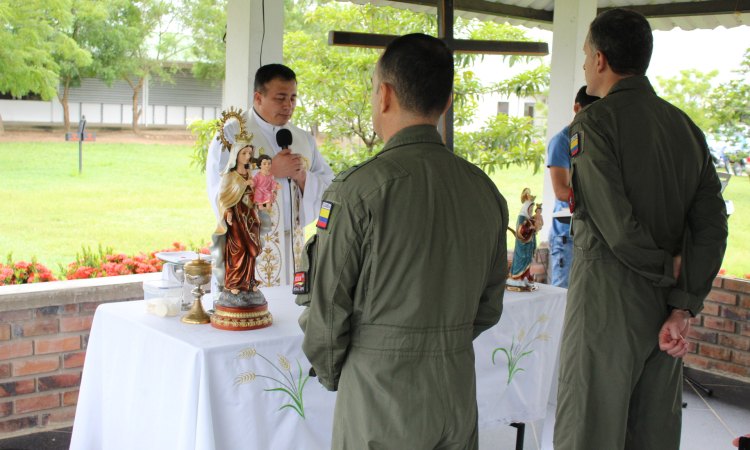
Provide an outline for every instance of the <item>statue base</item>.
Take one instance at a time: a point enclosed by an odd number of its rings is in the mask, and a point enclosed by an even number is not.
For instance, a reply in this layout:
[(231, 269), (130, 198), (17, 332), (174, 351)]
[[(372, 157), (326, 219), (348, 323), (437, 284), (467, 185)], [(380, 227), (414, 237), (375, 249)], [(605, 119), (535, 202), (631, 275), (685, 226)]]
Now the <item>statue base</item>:
[(519, 286), (507, 285), (506, 283), (506, 288), (508, 291), (521, 292), (532, 292), (537, 290), (540, 288), (536, 285), (530, 286)]
[(257, 306), (235, 307), (229, 307), (216, 304), (216, 309), (210, 320), (213, 327), (218, 329), (234, 331), (241, 331), (265, 328), (271, 326), (273, 322), (273, 317), (268, 308), (268, 304), (267, 303)]

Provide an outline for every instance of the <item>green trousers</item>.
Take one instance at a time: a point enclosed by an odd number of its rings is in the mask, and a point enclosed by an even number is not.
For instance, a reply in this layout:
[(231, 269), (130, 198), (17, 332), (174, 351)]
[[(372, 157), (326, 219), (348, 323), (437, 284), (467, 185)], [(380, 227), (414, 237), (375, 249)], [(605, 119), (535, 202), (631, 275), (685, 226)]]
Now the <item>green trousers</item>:
[(658, 333), (667, 316), (666, 300), (669, 288), (656, 288), (651, 281), (628, 269), (606, 249), (588, 252), (575, 248), (571, 272), (563, 337), (561, 346), (558, 400), (554, 438), (554, 450), (679, 450), (681, 431), (682, 361), (658, 349)]
[(332, 450), (478, 450), (476, 386), (473, 346), (466, 349), (443, 354), (405, 351), (389, 352), (354, 347), (350, 349), (339, 382), (334, 418)]

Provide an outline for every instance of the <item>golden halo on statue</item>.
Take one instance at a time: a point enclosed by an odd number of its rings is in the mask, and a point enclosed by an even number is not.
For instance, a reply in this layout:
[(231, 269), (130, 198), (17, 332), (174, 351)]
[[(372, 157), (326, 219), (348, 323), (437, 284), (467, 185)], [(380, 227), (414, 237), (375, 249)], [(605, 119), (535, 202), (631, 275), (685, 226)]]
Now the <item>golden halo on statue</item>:
[(217, 136), (217, 140), (221, 141), (223, 145), (222, 151), (230, 151), (231, 145), (226, 138), (224, 131), (224, 127), (229, 119), (234, 118), (239, 122), (240, 128), (240, 135), (247, 135), (246, 126), (246, 118), (242, 115), (243, 109), (235, 110), (233, 106), (229, 108), (231, 109), (223, 111), (220, 119), (217, 125), (219, 136)]

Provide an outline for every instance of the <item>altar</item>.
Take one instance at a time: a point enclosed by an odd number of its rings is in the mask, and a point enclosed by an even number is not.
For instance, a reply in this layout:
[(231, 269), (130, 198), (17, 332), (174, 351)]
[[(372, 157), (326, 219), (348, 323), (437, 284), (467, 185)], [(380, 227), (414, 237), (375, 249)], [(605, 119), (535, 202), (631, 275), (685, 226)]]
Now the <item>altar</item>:
[[(329, 449), (336, 393), (327, 391), (313, 378), (308, 378), (310, 366), (301, 349), (303, 335), (296, 320), (304, 309), (296, 305), (290, 286), (263, 289), (274, 318), (274, 326), (254, 331), (222, 331), (207, 325), (188, 325), (180, 322), (179, 317), (163, 318), (148, 314), (143, 301), (104, 304), (97, 309), (90, 336), (70, 449), (75, 450), (145, 449), (172, 450), (296, 449), (317, 450)], [(499, 324), (484, 333), (475, 342), (479, 428), (488, 429), (515, 423), (527, 423), (545, 416), (562, 329), (567, 290), (541, 285), (539, 290), (531, 293), (506, 292), (503, 314)]]

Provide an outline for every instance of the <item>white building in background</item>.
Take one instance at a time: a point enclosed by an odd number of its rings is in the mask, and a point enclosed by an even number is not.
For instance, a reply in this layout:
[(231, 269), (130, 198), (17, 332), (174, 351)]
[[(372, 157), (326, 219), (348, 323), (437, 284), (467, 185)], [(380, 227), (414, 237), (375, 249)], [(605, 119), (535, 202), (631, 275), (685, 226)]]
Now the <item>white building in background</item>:
[[(192, 119), (199, 118), (208, 120), (220, 117), (222, 101), (222, 84), (213, 86), (208, 82), (194, 78), (189, 70), (171, 75), (174, 83), (151, 79), (142, 87), (138, 101), (143, 111), (139, 120), (140, 126), (165, 125), (186, 126)], [(104, 82), (97, 79), (84, 79), (80, 87), (70, 89), (68, 100), (71, 125), (77, 123), (81, 116), (85, 116), (89, 124), (116, 125), (131, 125), (133, 116), (132, 105), (133, 90), (126, 81), (117, 80), (112, 87), (107, 87)], [(28, 99), (7, 99), (0, 99), (0, 113), (4, 122), (25, 123), (37, 125), (50, 124), (61, 125), (64, 121), (62, 104), (56, 99), (47, 101)]]
[(472, 125), (468, 128), (472, 130), (481, 129), (490, 117), (501, 113), (511, 117), (529, 117), (533, 119), (534, 126), (543, 130), (546, 126), (546, 111), (539, 111), (538, 103), (546, 104), (546, 97), (542, 95), (535, 97), (516, 97), (518, 96), (505, 97), (498, 95), (487, 95), (480, 101), (477, 113), (477, 117)]
[[(500, 113), (513, 117), (533, 117), (534, 125), (541, 130), (541, 136), (544, 137), (544, 129), (546, 125), (546, 108), (542, 111), (538, 110), (537, 103), (547, 104), (547, 97), (542, 94), (530, 97), (504, 96), (494, 94), (485, 96), (479, 100), (477, 114), (472, 124), (465, 128), (470, 131), (480, 130), (489, 118)], [(499, 83), (537, 67), (542, 63), (549, 63), (549, 56), (534, 60), (529, 63), (518, 62), (511, 67), (508, 63), (507, 59), (497, 55), (488, 55), (476, 62), (472, 70), (483, 85), (488, 86), (494, 83)], [(549, 42), (552, 34), (541, 30), (525, 30), (530, 37)]]
[[(219, 118), (222, 110), (223, 83), (212, 85), (208, 82), (194, 78), (189, 65), (182, 63), (183, 71), (172, 76), (174, 84), (151, 78), (139, 92), (139, 105), (144, 111), (139, 120), (140, 126), (185, 126), (196, 117), (208, 120)], [(133, 90), (126, 81), (118, 80), (110, 87), (98, 79), (84, 79), (80, 87), (69, 89), (70, 124), (76, 124), (83, 115), (89, 124), (124, 126), (132, 125), (132, 104)], [(7, 95), (0, 95), (0, 114), (5, 123), (25, 123), (31, 125), (62, 125), (64, 120), (62, 104), (56, 99), (44, 102), (31, 96), (27, 99), (12, 99)], [(540, 100), (546, 100), (543, 96), (523, 98), (488, 95), (479, 101), (477, 116), (472, 125), (465, 127), (470, 131), (481, 129), (489, 118), (500, 113), (515, 117), (535, 117), (535, 126), (544, 127), (546, 119), (539, 119), (540, 115), (534, 105)], [(532, 66), (524, 64), (518, 64), (511, 68), (499, 57), (488, 56), (473, 68), (484, 84), (501, 81)]]

